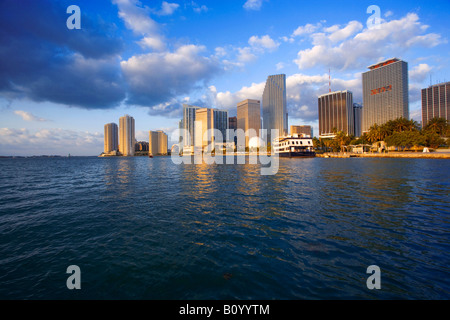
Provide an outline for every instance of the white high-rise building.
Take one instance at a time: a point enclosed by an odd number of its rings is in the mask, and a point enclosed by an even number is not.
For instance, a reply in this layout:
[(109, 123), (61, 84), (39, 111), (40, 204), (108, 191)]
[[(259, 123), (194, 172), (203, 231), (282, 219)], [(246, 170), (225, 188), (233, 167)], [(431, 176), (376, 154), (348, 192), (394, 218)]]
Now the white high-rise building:
[[(183, 119), (181, 120), (180, 127), (181, 132), (180, 135), (180, 140), (183, 140), (182, 147), (191, 147), (195, 145), (195, 132), (196, 110), (200, 109), (200, 107), (183, 104)], [(188, 132), (189, 136), (185, 136)]]
[(124, 115), (126, 116), (121, 117), (119, 123), (119, 152), (124, 156), (134, 156), (135, 152), (135, 142), (136, 144), (135, 135), (135, 122), (134, 118), (128, 115)]
[(263, 129), (267, 129), (267, 142), (271, 141), (276, 138), (271, 136), (271, 129), (277, 129), (280, 137), (288, 134), (288, 119), (286, 91), (286, 74), (281, 74), (279, 75), (273, 75), (268, 77), (262, 99)]

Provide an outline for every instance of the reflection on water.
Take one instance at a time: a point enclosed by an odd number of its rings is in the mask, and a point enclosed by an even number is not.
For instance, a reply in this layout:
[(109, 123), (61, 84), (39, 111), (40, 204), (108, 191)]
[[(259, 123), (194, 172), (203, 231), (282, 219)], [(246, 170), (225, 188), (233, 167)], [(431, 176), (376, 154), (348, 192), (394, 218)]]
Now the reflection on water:
[[(450, 297), (449, 264), (449, 201), (450, 175), (447, 162), (438, 160), (400, 159), (280, 159), (279, 173), (274, 176), (262, 176), (260, 165), (174, 165), (169, 157), (139, 158), (0, 159), (0, 270), (0, 298), (44, 298), (207, 299), (406, 299), (446, 299)], [(64, 272), (69, 263), (80, 265), (83, 276), (83, 289), (75, 295), (65, 288)], [(368, 291), (365, 284), (367, 267), (374, 264), (380, 266), (382, 273), (382, 291)]]

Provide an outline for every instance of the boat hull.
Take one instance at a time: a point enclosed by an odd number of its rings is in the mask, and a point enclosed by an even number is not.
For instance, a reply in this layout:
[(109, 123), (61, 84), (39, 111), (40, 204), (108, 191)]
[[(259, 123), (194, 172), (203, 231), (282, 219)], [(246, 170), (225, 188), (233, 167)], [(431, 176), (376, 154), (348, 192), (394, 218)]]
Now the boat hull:
[(279, 157), (286, 158), (312, 158), (316, 156), (315, 152), (281, 152), (283, 153), (278, 153)]

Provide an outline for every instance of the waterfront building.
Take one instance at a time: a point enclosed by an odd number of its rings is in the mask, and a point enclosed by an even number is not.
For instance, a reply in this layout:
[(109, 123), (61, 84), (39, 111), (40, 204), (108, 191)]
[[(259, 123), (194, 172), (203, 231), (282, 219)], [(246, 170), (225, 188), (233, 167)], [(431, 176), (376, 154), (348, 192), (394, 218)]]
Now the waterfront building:
[(149, 151), (149, 143), (144, 141), (140, 141), (135, 144), (135, 152), (144, 152)]
[[(259, 133), (261, 128), (261, 103), (259, 100), (255, 100), (247, 99), (237, 104), (237, 128), (242, 130), (246, 133), (245, 142), (245, 148), (249, 148), (251, 139), (255, 137), (259, 137)], [(247, 132), (249, 134), (247, 137)]]
[(276, 138), (271, 135), (271, 129), (277, 129), (280, 137), (288, 134), (288, 118), (286, 92), (286, 74), (281, 74), (279, 75), (273, 75), (268, 77), (263, 94), (262, 101), (262, 107), (263, 129), (267, 129), (267, 141), (270, 142)]
[(134, 118), (128, 115), (124, 115), (126, 116), (121, 117), (119, 121), (119, 152), (124, 156), (134, 156), (135, 150), (135, 122)]
[(214, 119), (213, 124), (213, 128), (221, 132), (222, 134), (222, 141), (218, 141), (216, 136), (217, 143), (226, 143), (228, 124), (229, 120), (228, 116), (228, 112), (229, 111), (225, 110), (212, 109), (213, 111), (213, 115)]
[[(196, 110), (200, 109), (199, 107), (185, 104), (183, 104), (183, 119), (181, 125), (181, 132), (180, 137), (183, 141), (183, 147), (193, 147), (195, 144), (195, 128), (196, 114)], [(186, 133), (189, 133), (189, 137), (186, 137), (182, 136)]]
[(361, 104), (355, 103), (353, 104), (354, 122), (354, 136), (357, 137), (361, 137), (362, 133), (362, 118), (363, 108)]
[(117, 152), (119, 148), (118, 128), (117, 124), (113, 123), (109, 123), (104, 126), (104, 152), (105, 154), (109, 154), (115, 152)]
[(313, 130), (312, 126), (304, 125), (298, 126), (300, 125), (292, 125), (290, 130), (290, 134), (291, 136), (296, 135), (305, 135), (311, 137), (313, 137)]
[(229, 129), (232, 130), (236, 130), (237, 128), (237, 117), (230, 117), (229, 120)]
[(408, 66), (407, 62), (394, 58), (367, 67), (371, 70), (362, 74), (363, 90), (363, 101), (364, 107), (362, 128), (362, 132), (368, 132), (371, 127), (375, 124), (382, 125), (391, 120), (395, 120), (402, 117), (409, 120), (409, 97)]
[(445, 82), (447, 83), (442, 83), (431, 86), (422, 90), (422, 126), (425, 127), (428, 123), (428, 122), (434, 118), (443, 118), (450, 122), (450, 82)]
[(353, 99), (353, 95), (351, 91), (346, 90), (342, 91), (333, 92), (321, 95), (318, 99), (319, 117), (319, 138), (331, 138), (335, 137), (334, 130), (343, 132), (349, 135), (354, 135), (354, 120)]
[(214, 132), (211, 131), (214, 127), (214, 110), (209, 108), (202, 108), (196, 110), (195, 119), (196, 117), (195, 126), (195, 148), (201, 148), (201, 150), (213, 143), (214, 143)]
[(160, 130), (158, 131), (149, 131), (149, 155), (167, 155), (168, 153), (168, 135), (162, 131)]

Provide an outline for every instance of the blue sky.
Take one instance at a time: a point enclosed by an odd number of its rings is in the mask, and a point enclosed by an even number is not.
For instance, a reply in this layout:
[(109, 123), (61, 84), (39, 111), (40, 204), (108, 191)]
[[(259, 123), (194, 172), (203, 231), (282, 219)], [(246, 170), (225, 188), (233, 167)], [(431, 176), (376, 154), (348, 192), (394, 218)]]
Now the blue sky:
[[(27, 155), (46, 154), (99, 155), (103, 148), (103, 124), (118, 121), (119, 117), (129, 113), (135, 118), (137, 139), (148, 141), (148, 131), (162, 129), (170, 135), (177, 127), (183, 103), (229, 110), (231, 116), (236, 114), (236, 103), (245, 99), (261, 99), (267, 75), (283, 73), (287, 75), (289, 124), (310, 124), (318, 133), (317, 110), (317, 97), (328, 91), (328, 70), (331, 69), (332, 90), (353, 90), (355, 102), (362, 102), (361, 74), (369, 65), (395, 56), (408, 62), (410, 81), (410, 116), (420, 122), (420, 89), (432, 83), (450, 81), (450, 22), (450, 4), (449, 0), (423, 1), (341, 1), (235, 0), (224, 1), (206, 0), (189, 1), (109, 0), (94, 1), (3, 0), (0, 4), (0, 155)], [(81, 30), (67, 30), (67, 7), (76, 4), (81, 8)], [(381, 24), (378, 30), (369, 29), (367, 7), (374, 4), (380, 8)]]

